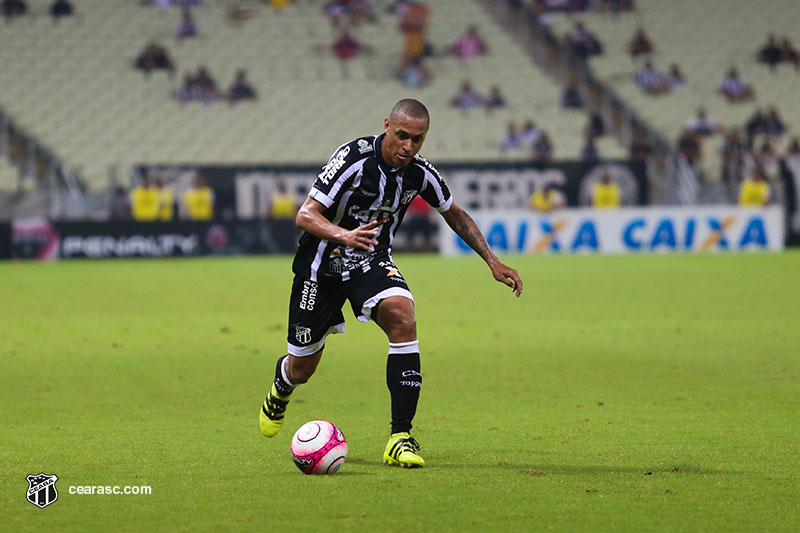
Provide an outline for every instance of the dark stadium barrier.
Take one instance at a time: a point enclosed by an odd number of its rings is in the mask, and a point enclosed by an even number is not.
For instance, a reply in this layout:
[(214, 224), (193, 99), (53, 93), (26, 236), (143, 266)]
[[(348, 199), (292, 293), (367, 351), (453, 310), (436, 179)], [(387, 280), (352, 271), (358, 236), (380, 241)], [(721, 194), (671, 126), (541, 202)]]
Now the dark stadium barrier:
[[(459, 204), (469, 209), (504, 209), (525, 208), (533, 191), (551, 184), (557, 187), (565, 197), (568, 206), (577, 207), (588, 193), (592, 184), (607, 172), (620, 185), (623, 205), (646, 205), (648, 201), (648, 187), (645, 164), (641, 162), (617, 161), (593, 162), (561, 162), (549, 164), (519, 163), (445, 163), (436, 165)], [(141, 176), (153, 171), (168, 183), (186, 185), (197, 171), (215, 191), (217, 213), (240, 219), (262, 218), (268, 211), (270, 199), (281, 182), (301, 199), (305, 196), (320, 170), (321, 166), (246, 166), (138, 165), (134, 171)]]
[(786, 211), (786, 226), (787, 230), (786, 241), (787, 246), (800, 246), (800, 156), (796, 155), (788, 157), (782, 158), (780, 163), (781, 169), (781, 176), (784, 188), (784, 203)]
[(4, 222), (0, 222), (0, 260), (5, 259), (9, 259), (11, 256), (11, 224)]
[(12, 221), (10, 256), (15, 259), (100, 258), (157, 257), (177, 257), (186, 256), (294, 253), (299, 233), (293, 220), (221, 221), (197, 222), (157, 222), (147, 223), (125, 222), (52, 222), (41, 219)]

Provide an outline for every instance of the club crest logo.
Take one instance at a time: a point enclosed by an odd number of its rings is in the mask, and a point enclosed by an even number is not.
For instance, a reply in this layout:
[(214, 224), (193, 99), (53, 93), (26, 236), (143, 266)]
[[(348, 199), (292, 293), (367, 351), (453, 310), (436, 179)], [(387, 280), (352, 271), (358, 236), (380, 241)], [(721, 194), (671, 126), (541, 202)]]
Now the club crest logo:
[(296, 340), (302, 344), (307, 344), (311, 342), (311, 329), (306, 327), (296, 326)]
[(409, 190), (404, 192), (401, 198), (401, 203), (404, 205), (409, 204), (413, 199), (416, 195), (418, 191), (416, 190)]
[(58, 497), (58, 493), (55, 484), (58, 479), (57, 475), (49, 475), (41, 473), (38, 475), (28, 475), (26, 478), (29, 484), (26, 495), (28, 501), (41, 509), (55, 502)]
[(373, 148), (372, 144), (368, 141), (364, 139), (361, 139), (357, 142), (359, 154), (363, 154), (374, 149)]

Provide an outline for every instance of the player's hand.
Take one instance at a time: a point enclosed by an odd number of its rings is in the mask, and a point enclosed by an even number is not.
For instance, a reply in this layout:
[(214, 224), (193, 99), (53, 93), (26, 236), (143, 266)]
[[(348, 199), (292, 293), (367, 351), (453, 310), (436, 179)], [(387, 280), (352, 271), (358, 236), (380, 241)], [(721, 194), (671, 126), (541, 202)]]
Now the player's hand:
[(343, 238), (344, 244), (349, 247), (368, 251), (372, 251), (374, 246), (379, 243), (375, 238), (380, 231), (379, 226), (387, 221), (387, 218), (383, 218), (345, 232)]
[(505, 284), (510, 287), (517, 297), (521, 295), (523, 288), (523, 283), (517, 271), (513, 268), (507, 266), (499, 261), (490, 264), (490, 266), (493, 276), (498, 281)]

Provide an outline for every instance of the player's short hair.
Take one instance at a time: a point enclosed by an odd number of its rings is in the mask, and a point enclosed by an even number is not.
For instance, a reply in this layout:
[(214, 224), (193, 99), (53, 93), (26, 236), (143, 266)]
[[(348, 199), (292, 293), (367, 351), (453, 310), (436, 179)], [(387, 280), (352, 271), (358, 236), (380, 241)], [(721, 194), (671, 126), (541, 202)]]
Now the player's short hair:
[(409, 99), (402, 99), (395, 104), (390, 114), (390, 118), (394, 118), (401, 114), (403, 114), (413, 118), (423, 119), (430, 125), (430, 120), (429, 113), (425, 105), (415, 99), (407, 98)]

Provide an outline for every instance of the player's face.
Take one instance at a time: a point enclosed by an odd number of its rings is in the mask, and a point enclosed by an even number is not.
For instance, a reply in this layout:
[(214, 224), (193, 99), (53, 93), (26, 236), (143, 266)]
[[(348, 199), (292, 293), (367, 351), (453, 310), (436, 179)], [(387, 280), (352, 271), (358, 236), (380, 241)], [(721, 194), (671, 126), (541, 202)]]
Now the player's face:
[(408, 165), (419, 151), (425, 139), (428, 129), (428, 120), (410, 117), (404, 114), (400, 114), (394, 117), (386, 118), (384, 123), (386, 136), (383, 140), (381, 150), (384, 160), (395, 168)]

